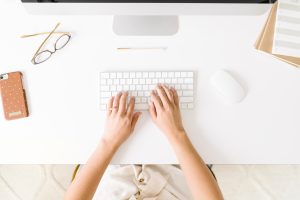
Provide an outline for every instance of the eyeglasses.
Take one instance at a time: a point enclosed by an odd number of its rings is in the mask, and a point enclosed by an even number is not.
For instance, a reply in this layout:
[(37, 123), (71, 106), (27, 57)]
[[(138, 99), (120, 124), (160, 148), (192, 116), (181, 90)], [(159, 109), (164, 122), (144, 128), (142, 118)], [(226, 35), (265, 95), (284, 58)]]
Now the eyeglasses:
[[(34, 55), (31, 61), (34, 65), (40, 64), (48, 60), (56, 51), (60, 50), (66, 46), (70, 40), (71, 38), (71, 34), (68, 32), (55, 32), (58, 27), (60, 24), (59, 22), (51, 32), (45, 32), (29, 35), (24, 35), (20, 37), (22, 38), (26, 38), (41, 35), (48, 34), (48, 35), (39, 47), (35, 54)], [(42, 48), (49, 39), (53, 34), (61, 34), (59, 38), (55, 41), (54, 46), (54, 51), (49, 50), (45, 50), (41, 51)]]

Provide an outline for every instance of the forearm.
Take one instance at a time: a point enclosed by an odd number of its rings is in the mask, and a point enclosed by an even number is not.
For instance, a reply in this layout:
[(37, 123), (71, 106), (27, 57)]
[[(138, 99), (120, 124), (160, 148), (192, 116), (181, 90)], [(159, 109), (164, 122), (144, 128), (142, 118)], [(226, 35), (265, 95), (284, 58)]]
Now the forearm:
[(101, 140), (97, 148), (83, 168), (72, 183), (67, 192), (65, 196), (64, 200), (90, 200), (92, 199), (100, 181), (103, 175), (113, 156), (117, 149), (116, 145), (109, 144), (102, 140)]
[(171, 138), (170, 140), (180, 164), (186, 179), (188, 185), (190, 189), (195, 200), (219, 200), (223, 199), (222, 195), (216, 181), (206, 165), (197, 152), (190, 141), (185, 132), (180, 132), (182, 133), (176, 134), (176, 138)]

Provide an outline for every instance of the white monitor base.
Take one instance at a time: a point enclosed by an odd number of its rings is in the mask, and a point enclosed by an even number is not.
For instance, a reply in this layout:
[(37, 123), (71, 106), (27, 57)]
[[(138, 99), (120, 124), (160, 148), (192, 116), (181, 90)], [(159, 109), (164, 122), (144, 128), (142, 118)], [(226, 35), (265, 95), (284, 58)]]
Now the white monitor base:
[(178, 20), (178, 16), (142, 16), (134, 15), (132, 16), (114, 16), (113, 29), (113, 30), (117, 35), (128, 36), (168, 36), (176, 34), (178, 32), (179, 24)]

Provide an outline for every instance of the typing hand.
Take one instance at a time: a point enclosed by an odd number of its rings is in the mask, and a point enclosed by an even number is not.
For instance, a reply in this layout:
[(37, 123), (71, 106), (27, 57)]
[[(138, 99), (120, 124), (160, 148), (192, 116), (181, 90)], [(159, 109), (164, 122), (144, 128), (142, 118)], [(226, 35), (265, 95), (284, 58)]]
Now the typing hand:
[(124, 93), (119, 93), (114, 97), (111, 98), (108, 104), (107, 115), (106, 125), (104, 134), (103, 139), (106, 142), (117, 147), (119, 147), (130, 135), (133, 131), (138, 120), (141, 114), (140, 112), (134, 112), (134, 109), (135, 99), (131, 97), (128, 107), (126, 105), (126, 100), (128, 96), (128, 92), (122, 92)]
[(176, 90), (173, 88), (169, 89), (166, 85), (163, 85), (159, 84), (154, 91), (151, 92), (151, 101), (149, 104), (149, 111), (154, 122), (166, 135), (169, 139), (173, 139), (175, 135), (175, 137), (179, 134), (184, 133), (184, 128), (183, 128), (181, 116), (179, 106), (179, 99)]

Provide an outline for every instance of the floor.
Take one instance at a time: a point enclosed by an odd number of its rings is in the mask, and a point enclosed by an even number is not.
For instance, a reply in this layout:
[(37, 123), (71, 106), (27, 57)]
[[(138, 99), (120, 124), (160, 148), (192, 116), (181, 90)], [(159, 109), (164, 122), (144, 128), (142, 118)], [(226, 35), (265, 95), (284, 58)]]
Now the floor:
[[(213, 168), (223, 193), (226, 200), (300, 200), (300, 165), (215, 165)], [(75, 165), (0, 165), (0, 200), (59, 200), (63, 198), (64, 193), (70, 182)]]

